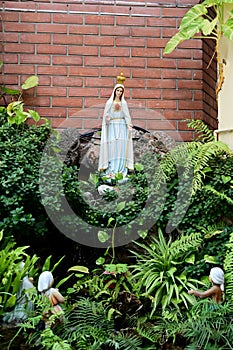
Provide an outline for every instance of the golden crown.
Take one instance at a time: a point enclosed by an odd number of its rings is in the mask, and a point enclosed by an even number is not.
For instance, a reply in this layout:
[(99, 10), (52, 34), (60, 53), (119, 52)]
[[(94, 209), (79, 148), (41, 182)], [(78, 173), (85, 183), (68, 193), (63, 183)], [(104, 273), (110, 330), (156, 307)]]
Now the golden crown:
[(117, 76), (117, 84), (122, 84), (123, 86), (126, 79), (123, 72), (121, 72), (120, 75)]

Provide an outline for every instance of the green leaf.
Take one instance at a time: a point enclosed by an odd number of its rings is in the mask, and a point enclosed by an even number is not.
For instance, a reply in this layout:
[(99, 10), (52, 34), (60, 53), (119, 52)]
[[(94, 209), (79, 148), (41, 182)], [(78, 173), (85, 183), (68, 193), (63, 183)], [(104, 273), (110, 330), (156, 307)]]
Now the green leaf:
[(206, 15), (208, 11), (206, 5), (204, 4), (198, 4), (194, 6), (193, 6), (185, 15), (182, 20), (180, 26), (180, 30), (187, 28), (189, 28), (191, 25), (192, 27), (194, 23), (200, 23), (199, 21), (203, 15)]
[(26, 121), (27, 117), (28, 119), (28, 115), (27, 113), (20, 110), (17, 110), (15, 114), (15, 122), (18, 126), (19, 125), (25, 121)]
[(138, 230), (137, 232), (140, 237), (144, 239), (146, 238), (148, 234), (148, 230)]
[(53, 272), (65, 257), (66, 256), (62, 256), (53, 266), (50, 271)]
[(123, 174), (121, 173), (116, 173), (115, 175), (115, 179), (119, 181), (123, 179)]
[(212, 33), (218, 22), (218, 18), (217, 17), (212, 21), (210, 21), (206, 19), (203, 22), (202, 31), (205, 36), (210, 35)]
[(221, 177), (224, 184), (225, 184), (230, 181), (231, 181), (231, 176), (227, 176), (223, 175)]
[(208, 255), (204, 255), (204, 260), (206, 263), (210, 263), (217, 264), (218, 262), (216, 258), (216, 257)]
[(134, 166), (137, 171), (140, 172), (144, 170), (144, 165), (140, 163), (135, 163)]
[(73, 271), (85, 273), (89, 273), (89, 269), (88, 268), (84, 266), (80, 266), (76, 265), (77, 266), (74, 266), (68, 269), (68, 271)]
[(59, 281), (56, 285), (56, 288), (58, 288), (63, 284), (74, 275), (72, 274), (68, 276)]
[(42, 271), (49, 271), (50, 269), (50, 267), (52, 255), (51, 255), (47, 257), (44, 264), (42, 268)]
[(108, 219), (107, 227), (108, 226), (114, 221), (115, 221), (115, 219), (111, 217)]
[(109, 322), (112, 318), (112, 315), (116, 312), (117, 312), (119, 311), (113, 308), (110, 308), (108, 312), (107, 317), (107, 318)]
[(14, 306), (16, 302), (16, 297), (17, 296), (13, 295), (7, 300), (5, 307), (6, 308), (10, 308)]
[(192, 254), (186, 258), (185, 261), (186, 262), (192, 264), (196, 263), (195, 262), (195, 254)]
[[(40, 119), (44, 121), (44, 124), (43, 125), (47, 126), (51, 126), (51, 121), (48, 119), (43, 117)], [(54, 131), (55, 131), (55, 130), (54, 129)]]
[(105, 258), (103, 257), (99, 257), (96, 261), (96, 265), (103, 265), (105, 261)]
[(184, 41), (194, 37), (194, 35), (200, 32), (201, 27), (200, 23), (194, 23), (189, 26), (189, 28), (185, 28), (184, 30), (181, 30), (177, 33), (170, 39), (166, 45), (164, 50), (164, 54), (168, 54), (172, 52), (178, 45)]
[(20, 91), (16, 89), (10, 89), (3, 86), (2, 85), (1, 90), (5, 93), (11, 95), (19, 95), (20, 93)]
[(54, 146), (50, 148), (52, 149), (54, 153), (60, 153), (61, 151), (62, 150), (58, 147)]
[(224, 36), (228, 38), (229, 40), (233, 40), (233, 18), (229, 18), (222, 26), (221, 28)]
[(22, 101), (13, 101), (15, 102), (10, 102), (12, 103), (8, 104), (7, 109), (7, 113), (9, 116), (13, 116), (13, 114), (14, 114), (16, 110), (23, 110), (23, 105)]
[(89, 180), (94, 186), (98, 186), (97, 185), (99, 181), (99, 179), (97, 175), (92, 173), (91, 172), (89, 176)]
[(25, 90), (29, 89), (38, 85), (38, 77), (36, 76), (30, 76), (30, 77), (26, 79), (26, 80), (22, 85), (22, 89)]
[(98, 231), (98, 238), (101, 243), (103, 243), (107, 241), (110, 237), (105, 231)]
[(182, 19), (178, 33), (177, 33), (170, 39), (166, 45), (164, 50), (164, 54), (168, 54), (172, 52), (180, 43), (184, 41), (194, 37), (194, 35), (198, 33), (203, 28), (201, 27), (206, 26), (204, 18), (202, 18), (202, 16), (207, 14), (207, 9), (204, 4), (198, 4), (191, 8)]
[(40, 116), (36, 111), (32, 110), (28, 110), (29, 114), (32, 118), (34, 120), (37, 122), (40, 120)]
[(125, 207), (126, 206), (126, 202), (124, 201), (117, 204), (117, 210), (118, 212), (122, 211)]

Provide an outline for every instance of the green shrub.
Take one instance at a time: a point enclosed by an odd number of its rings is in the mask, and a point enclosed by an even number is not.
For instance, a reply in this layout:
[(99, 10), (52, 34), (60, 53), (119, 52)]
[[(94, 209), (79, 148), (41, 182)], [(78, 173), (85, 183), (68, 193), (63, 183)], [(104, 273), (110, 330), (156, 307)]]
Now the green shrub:
[[(0, 228), (4, 228), (8, 234), (21, 234), (26, 232), (26, 235), (34, 234), (43, 234), (45, 231), (45, 225), (46, 219), (43, 208), (40, 203), (40, 194), (38, 188), (38, 175), (41, 156), (45, 143), (52, 130), (47, 126), (28, 126), (25, 124), (17, 126), (8, 124), (6, 121), (0, 127), (0, 148), (1, 160), (0, 164), (1, 172), (0, 195)], [(1, 119), (4, 120), (5, 112), (1, 114)]]
[(142, 249), (142, 254), (134, 251), (130, 252), (137, 258), (136, 264), (132, 266), (132, 278), (135, 282), (142, 296), (148, 297), (151, 300), (152, 306), (151, 316), (152, 316), (159, 307), (163, 311), (170, 307), (177, 308), (178, 311), (184, 308), (188, 309), (189, 305), (194, 303), (193, 299), (188, 293), (188, 289), (194, 288), (192, 285), (200, 282), (189, 277), (184, 267), (184, 263), (193, 263), (194, 256), (192, 255), (199, 247), (202, 241), (201, 235), (198, 232), (188, 236), (183, 235), (178, 239), (172, 242), (171, 237), (167, 243), (162, 232), (159, 230), (158, 238), (151, 238), (151, 242), (148, 244), (143, 244), (138, 242), (134, 242)]
[[(6, 238), (1, 242), (0, 251), (0, 281), (1, 279), (0, 288), (0, 315), (3, 315), (6, 311), (10, 311), (14, 307), (16, 300), (16, 295), (20, 287), (20, 284), (24, 276), (34, 277), (37, 271), (35, 265), (38, 259), (36, 255), (31, 256), (25, 252), (28, 247), (27, 246), (21, 247), (17, 247), (15, 242), (11, 239)], [(24, 263), (23, 269), (22, 267), (22, 263)]]

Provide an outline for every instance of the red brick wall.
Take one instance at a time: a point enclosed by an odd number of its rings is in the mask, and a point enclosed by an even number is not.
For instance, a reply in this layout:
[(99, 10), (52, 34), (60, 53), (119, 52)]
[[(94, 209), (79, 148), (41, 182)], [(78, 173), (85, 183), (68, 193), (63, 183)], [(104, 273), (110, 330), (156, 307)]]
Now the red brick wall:
[(115, 77), (123, 70), (126, 77), (126, 90), (125, 95), (130, 108), (134, 124), (149, 130), (164, 130), (169, 132), (175, 137), (179, 134), (185, 140), (189, 140), (193, 134), (182, 120), (189, 118), (200, 118), (208, 122), (211, 126), (216, 127), (216, 106), (214, 93), (216, 73), (212, 67), (207, 70), (208, 60), (211, 55), (210, 45), (198, 40), (191, 40), (184, 43), (170, 55), (163, 56), (163, 50), (169, 38), (175, 34), (181, 19), (191, 5), (198, 4), (198, 0), (173, 0), (168, 1), (142, 0), (51, 0), (25, 1), (2, 1), (2, 56), (3, 66), (1, 80), (7, 87), (17, 87), (30, 75), (39, 75), (39, 86), (25, 95), (25, 104), (30, 108), (35, 107), (39, 114), (52, 120), (52, 126), (62, 128), (72, 126), (82, 130), (100, 126), (103, 107), (116, 81)]

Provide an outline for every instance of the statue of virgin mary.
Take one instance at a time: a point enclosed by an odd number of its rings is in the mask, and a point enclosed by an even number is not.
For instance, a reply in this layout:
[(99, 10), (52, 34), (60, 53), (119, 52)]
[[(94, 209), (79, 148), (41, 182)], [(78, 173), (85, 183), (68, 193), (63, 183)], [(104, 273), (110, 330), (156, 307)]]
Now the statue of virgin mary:
[(99, 161), (98, 170), (108, 177), (114, 177), (114, 174), (121, 173), (123, 176), (123, 180), (127, 175), (128, 171), (134, 169), (132, 133), (132, 128), (131, 119), (127, 103), (124, 97), (124, 86), (122, 82), (123, 80), (121, 74), (121, 79), (119, 84), (119, 78), (112, 92), (111, 96), (106, 103), (103, 115), (101, 138)]

